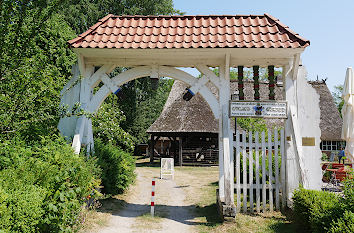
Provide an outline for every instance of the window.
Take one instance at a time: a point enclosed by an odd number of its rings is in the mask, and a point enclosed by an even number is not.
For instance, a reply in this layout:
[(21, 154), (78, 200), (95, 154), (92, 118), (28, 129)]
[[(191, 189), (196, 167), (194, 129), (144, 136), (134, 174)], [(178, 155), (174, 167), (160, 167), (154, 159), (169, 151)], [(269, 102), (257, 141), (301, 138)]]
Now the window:
[(343, 147), (345, 146), (345, 142), (343, 141), (322, 141), (320, 144), (320, 149), (323, 151), (338, 151), (340, 150), (343, 145)]

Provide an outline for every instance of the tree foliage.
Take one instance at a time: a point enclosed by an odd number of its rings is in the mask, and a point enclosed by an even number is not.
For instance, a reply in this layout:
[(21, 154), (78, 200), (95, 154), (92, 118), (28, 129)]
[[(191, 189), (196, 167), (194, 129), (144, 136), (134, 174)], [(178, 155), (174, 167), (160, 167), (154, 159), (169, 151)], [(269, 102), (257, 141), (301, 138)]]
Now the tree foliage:
[(173, 80), (166, 78), (160, 78), (157, 90), (153, 90), (150, 79), (151, 78), (147, 77), (136, 80), (130, 82), (123, 86), (122, 91), (119, 102), (120, 109), (125, 113), (127, 120), (122, 123), (122, 127), (126, 130), (131, 134), (135, 136), (138, 143), (147, 142), (148, 138), (146, 131), (149, 127), (159, 116), (161, 112), (166, 101), (170, 91), (173, 84)]
[(163, 15), (180, 14), (181, 12), (173, 8), (173, 0), (122, 0), (118, 1), (114, 0), (79, 0), (74, 3), (69, 5), (69, 6), (62, 9), (62, 11), (65, 16), (66, 21), (68, 22), (72, 29), (74, 29), (77, 34), (82, 33), (90, 27), (98, 22), (98, 20), (109, 14), (122, 15)]
[(101, 142), (110, 143), (115, 146), (117, 146), (122, 149), (130, 152), (134, 150), (134, 146), (136, 139), (131, 135), (121, 128), (122, 122), (126, 121), (126, 117), (123, 111), (119, 107), (117, 103), (117, 97), (111, 94), (102, 105), (93, 119), (93, 131), (95, 140), (100, 138)]
[[(76, 61), (76, 56), (67, 45), (67, 41), (76, 37), (76, 34), (83, 32), (108, 13), (121, 14), (170, 14), (174, 12), (171, 0), (132, 0), (114, 1), (80, 0), (76, 1), (58, 0), (2, 0), (0, 6), (0, 174), (0, 231), (11, 232), (71, 232), (73, 225), (79, 223), (79, 214), (86, 200), (96, 194), (95, 189), (99, 184), (100, 170), (95, 160), (74, 154), (70, 146), (58, 136), (57, 127), (59, 116), (60, 91), (71, 76), (71, 67)], [(108, 100), (118, 100), (112, 95), (101, 108), (94, 123), (95, 133), (125, 150), (131, 150), (133, 138), (121, 128), (121, 123), (130, 119), (126, 118), (119, 105)], [(133, 167), (131, 163), (121, 163), (121, 169), (129, 171), (128, 177), (114, 177), (120, 193), (133, 179)], [(121, 157), (127, 153), (117, 149), (114, 156)], [(101, 176), (109, 179), (106, 173)], [(106, 169), (111, 164), (105, 163)], [(159, 95), (150, 95), (157, 98)]]
[(334, 91), (332, 93), (333, 98), (338, 110), (341, 116), (341, 111), (344, 104), (344, 101), (342, 97), (343, 87), (343, 85), (338, 85), (334, 86)]
[[(1, 3), (0, 32), (0, 40), (2, 44), (0, 48), (1, 55), (0, 60), (0, 104), (0, 124), (1, 138), (8, 139), (18, 134), (30, 140), (38, 140), (40, 135), (48, 135), (55, 132), (59, 118), (58, 109), (60, 98), (60, 91), (64, 85), (70, 78), (72, 65), (76, 60), (76, 55), (67, 47), (67, 41), (96, 23), (99, 19), (110, 13), (119, 15), (124, 14), (141, 14), (145, 15), (168, 14), (176, 13), (171, 0), (136, 0), (114, 1), (81, 0), (77, 1), (41, 0), (34, 1), (28, 0), (12, 1), (6, 0)], [(126, 144), (119, 122), (115, 121), (116, 132), (122, 132), (116, 140), (122, 140), (121, 144)], [(106, 116), (110, 115), (110, 119), (119, 118), (113, 111), (108, 111), (109, 107), (105, 106)], [(110, 106), (118, 111), (117, 106)], [(127, 106), (125, 109), (130, 117)], [(106, 132), (111, 129), (107, 127)], [(99, 114), (102, 120), (103, 115)], [(107, 124), (102, 126), (112, 126)]]
[(71, 66), (76, 58), (75, 54), (67, 48), (66, 41), (76, 35), (66, 23), (61, 15), (53, 14), (54, 8), (60, 3), (53, 1), (4, 1), (1, 10), (1, 31), (5, 33), (0, 35), (2, 41), (0, 63), (0, 77), (1, 81), (0, 86), (0, 129), (2, 138), (12, 138), (14, 134), (19, 134), (28, 139), (38, 139), (38, 135), (47, 135), (55, 131), (57, 124), (59, 118), (57, 112), (59, 100), (59, 93), (70, 75)]

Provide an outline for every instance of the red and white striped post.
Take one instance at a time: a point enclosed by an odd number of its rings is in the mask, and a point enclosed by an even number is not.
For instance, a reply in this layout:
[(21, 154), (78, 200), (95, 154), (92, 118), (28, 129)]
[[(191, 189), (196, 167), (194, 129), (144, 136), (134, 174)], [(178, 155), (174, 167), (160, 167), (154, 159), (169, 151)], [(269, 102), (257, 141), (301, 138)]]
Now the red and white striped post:
[(155, 180), (153, 177), (152, 182), (152, 186), (151, 201), (151, 216), (154, 217), (154, 213), (155, 197)]

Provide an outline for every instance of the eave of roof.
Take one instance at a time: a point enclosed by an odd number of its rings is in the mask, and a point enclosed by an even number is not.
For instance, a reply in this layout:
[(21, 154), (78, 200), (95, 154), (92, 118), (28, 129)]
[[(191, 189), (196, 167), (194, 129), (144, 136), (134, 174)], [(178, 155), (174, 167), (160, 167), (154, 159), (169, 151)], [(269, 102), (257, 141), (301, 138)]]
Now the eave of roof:
[(268, 14), (260, 15), (222, 15), (154, 16), (142, 16), (138, 15), (130, 16), (125, 15), (121, 16), (117, 16), (109, 14), (76, 38), (69, 41), (69, 45), (73, 48), (115, 48), (134, 49), (138, 48), (142, 49), (167, 48), (305, 48), (311, 43), (291, 30), (277, 19)]

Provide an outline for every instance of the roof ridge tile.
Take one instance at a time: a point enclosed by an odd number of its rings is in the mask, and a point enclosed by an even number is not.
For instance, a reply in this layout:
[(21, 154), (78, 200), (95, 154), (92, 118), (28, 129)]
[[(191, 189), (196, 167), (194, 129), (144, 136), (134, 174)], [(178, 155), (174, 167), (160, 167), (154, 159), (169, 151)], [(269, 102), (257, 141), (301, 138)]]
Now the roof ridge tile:
[(272, 20), (276, 23), (283, 28), (292, 35), (304, 42), (304, 45), (310, 45), (310, 41), (309, 40), (302, 37), (297, 33), (292, 30), (286, 25), (280, 22), (280, 20), (267, 13), (264, 14), (264, 15)]

